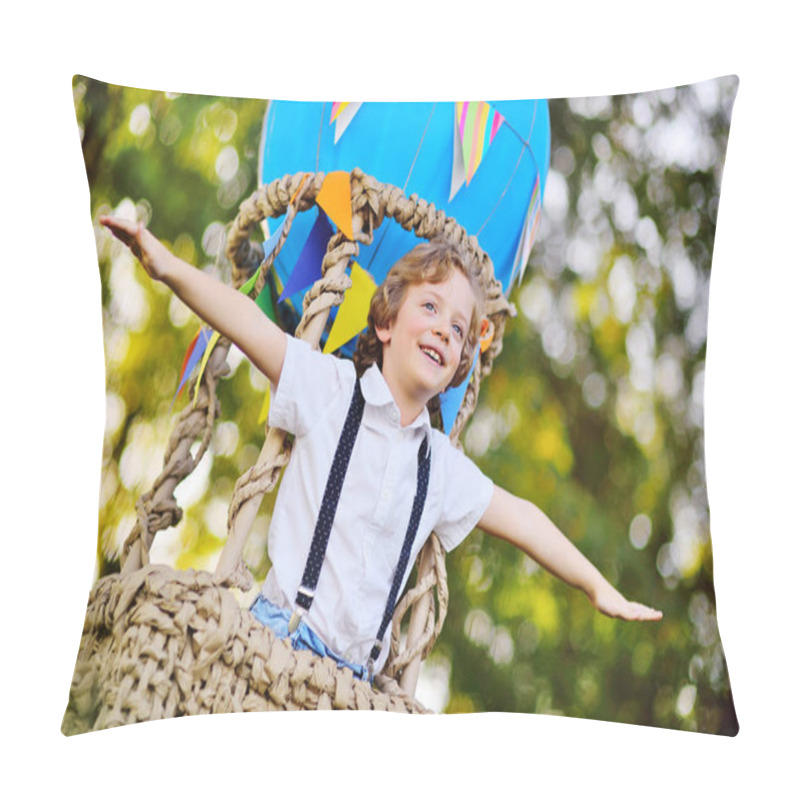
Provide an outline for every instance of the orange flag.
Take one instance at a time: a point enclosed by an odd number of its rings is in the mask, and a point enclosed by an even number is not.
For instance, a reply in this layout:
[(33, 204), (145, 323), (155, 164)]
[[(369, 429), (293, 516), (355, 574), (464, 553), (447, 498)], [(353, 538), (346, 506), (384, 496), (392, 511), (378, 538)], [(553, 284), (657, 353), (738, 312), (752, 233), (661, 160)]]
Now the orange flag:
[(326, 213), (331, 220), (347, 238), (352, 241), (354, 237), (353, 233), (351, 199), (350, 173), (343, 171), (336, 171), (327, 174), (317, 198), (316, 202)]

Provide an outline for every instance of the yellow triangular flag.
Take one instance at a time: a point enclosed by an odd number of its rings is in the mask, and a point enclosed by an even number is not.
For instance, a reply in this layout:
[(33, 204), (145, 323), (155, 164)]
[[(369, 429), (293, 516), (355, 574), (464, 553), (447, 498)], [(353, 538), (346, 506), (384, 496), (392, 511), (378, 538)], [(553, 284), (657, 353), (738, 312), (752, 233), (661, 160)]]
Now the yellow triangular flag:
[(331, 124), (340, 115), (349, 104), (349, 102), (332, 102), (332, 112), (330, 122)]
[(327, 174), (316, 200), (317, 204), (323, 209), (331, 220), (349, 240), (353, 240), (353, 233), (351, 199), (350, 173), (343, 171), (336, 171)]
[(270, 405), (270, 386), (268, 383), (267, 387), (262, 405), (257, 421), (259, 425), (265, 423), (268, 418), (269, 409)]
[(333, 352), (358, 334), (366, 327), (371, 299), (376, 289), (375, 283), (371, 276), (356, 263), (352, 261), (351, 276), (352, 285), (345, 293), (343, 301), (339, 308), (323, 352), (328, 353)]
[(204, 353), (200, 366), (195, 386), (193, 407), (195, 408), (201, 380), (211, 354), (217, 342), (220, 337), (219, 333), (215, 331), (211, 337)]

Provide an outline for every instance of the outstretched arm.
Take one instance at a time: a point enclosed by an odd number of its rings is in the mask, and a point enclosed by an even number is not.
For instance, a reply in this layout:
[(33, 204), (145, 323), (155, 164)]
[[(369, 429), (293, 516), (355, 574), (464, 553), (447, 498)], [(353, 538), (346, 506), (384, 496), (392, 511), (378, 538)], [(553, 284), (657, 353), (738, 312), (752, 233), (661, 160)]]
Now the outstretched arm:
[(140, 223), (134, 223), (124, 219), (102, 216), (99, 221), (131, 249), (150, 277), (168, 285), (181, 300), (210, 326), (237, 345), (257, 368), (261, 370), (274, 385), (278, 383), (286, 351), (286, 334), (266, 316), (251, 299), (176, 257)]
[(662, 613), (641, 604), (629, 601), (623, 597), (559, 530), (540, 509), (533, 504), (495, 486), (494, 493), (489, 505), (478, 525), (481, 529), (516, 546), (554, 575), (568, 584), (585, 592), (597, 610), (608, 616), (640, 621), (661, 619)]

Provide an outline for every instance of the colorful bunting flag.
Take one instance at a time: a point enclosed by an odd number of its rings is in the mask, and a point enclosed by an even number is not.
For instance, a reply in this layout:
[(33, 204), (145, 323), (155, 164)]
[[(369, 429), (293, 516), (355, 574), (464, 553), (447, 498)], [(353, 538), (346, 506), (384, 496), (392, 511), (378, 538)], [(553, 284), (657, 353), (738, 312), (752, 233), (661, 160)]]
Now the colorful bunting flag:
[(534, 237), (540, 223), (542, 202), (540, 187), (540, 180), (537, 174), (531, 199), (516, 252), (509, 282), (509, 289), (513, 281), (513, 277), (517, 275), (517, 283), (521, 282), (532, 249)]
[(327, 174), (316, 200), (317, 204), (327, 213), (331, 220), (348, 239), (353, 240), (353, 233), (350, 173), (343, 171), (335, 171)]
[[(263, 264), (275, 248), (285, 224), (285, 219), (278, 228), (264, 244), (264, 258), (261, 263)], [(261, 264), (248, 279), (238, 290), (247, 295), (251, 292), (257, 280)], [(263, 288), (259, 296), (264, 293)]]
[(264, 398), (257, 421), (258, 425), (264, 424), (268, 418), (270, 403), (270, 395), (271, 391), (270, 386), (268, 383)]
[(259, 269), (257, 268), (244, 284), (239, 288), (240, 292), (246, 295), (250, 293), (256, 282), (258, 275)]
[(316, 220), (299, 256), (294, 268), (279, 298), (280, 303), (287, 297), (299, 291), (305, 290), (321, 277), (321, 269), (322, 261), (327, 249), (327, 244), (333, 233), (333, 229), (325, 213), (320, 210)]
[[(264, 256), (262, 263), (271, 255), (276, 248), (286, 225), (287, 220), (285, 216), (280, 224), (264, 243), (263, 247), (264, 251)], [(291, 197), (289, 203), (290, 207), (294, 203), (297, 196), (308, 178), (308, 174), (304, 174), (300, 182)], [(246, 292), (243, 286), (241, 290), (248, 294), (252, 288), (254, 279), (252, 277), (246, 285), (248, 286)], [(263, 222), (265, 231), (269, 232), (268, 223), (268, 219)]]
[(361, 106), (361, 102), (336, 102), (332, 104), (332, 112), (330, 122), (331, 125), (335, 120), (336, 124), (334, 135), (334, 144), (336, 144), (341, 136), (347, 128)]
[(494, 333), (494, 324), (488, 317), (484, 317), (481, 321), (481, 328), (479, 338), (480, 353), (485, 353), (493, 341)]
[(268, 282), (265, 283), (255, 301), (258, 307), (263, 311), (266, 316), (274, 322), (276, 322), (276, 316), (273, 304), (270, 287)]
[(451, 186), (449, 199), (451, 202), (464, 183), (466, 178), (466, 174), (464, 168), (464, 161), (459, 129), (459, 116), (456, 110), (454, 121), (453, 159), (451, 177)]
[(220, 337), (220, 332), (214, 331), (203, 354), (195, 385), (194, 398), (194, 405), (196, 403), (201, 381), (210, 356), (216, 344)]
[(471, 368), (466, 378), (459, 386), (448, 389), (439, 395), (440, 401), (440, 407), (444, 432), (449, 435), (463, 401), (465, 394), (478, 360), (479, 350), (477, 347)]
[(203, 355), (212, 336), (212, 330), (207, 327), (202, 327), (195, 336), (189, 346), (186, 352), (181, 369), (178, 387), (172, 401), (174, 403), (182, 391), (192, 371)]
[(332, 102), (332, 110), (330, 122), (331, 124), (336, 119), (349, 104), (348, 102)]
[(310, 176), (310, 173), (305, 173), (302, 178), (295, 191), (291, 196), (289, 205), (294, 204), (295, 200), (303, 187), (306, 181)]
[(325, 353), (331, 353), (360, 333), (366, 327), (371, 299), (376, 289), (376, 285), (372, 277), (362, 268), (356, 262), (352, 262), (351, 271), (351, 276), (352, 285), (345, 293), (343, 301), (338, 308), (335, 319), (323, 351)]
[(269, 238), (264, 244), (264, 261), (268, 258), (275, 249), (284, 229), (286, 222), (285, 216), (283, 220), (274, 233), (271, 234)]
[[(451, 181), (451, 200), (465, 180), (468, 186), (484, 156), (504, 121), (504, 117), (498, 112), (493, 110), (487, 102), (459, 102), (455, 104), (455, 113), (457, 137), (454, 147), (453, 175)], [(459, 166), (456, 150), (460, 150), (461, 162)], [(460, 176), (462, 169), (464, 174), (463, 180)]]
[(173, 400), (179, 395), (183, 388), (187, 365), (199, 339), (201, 333), (203, 329), (201, 328), (193, 338), (185, 354), (179, 376), (179, 385)]

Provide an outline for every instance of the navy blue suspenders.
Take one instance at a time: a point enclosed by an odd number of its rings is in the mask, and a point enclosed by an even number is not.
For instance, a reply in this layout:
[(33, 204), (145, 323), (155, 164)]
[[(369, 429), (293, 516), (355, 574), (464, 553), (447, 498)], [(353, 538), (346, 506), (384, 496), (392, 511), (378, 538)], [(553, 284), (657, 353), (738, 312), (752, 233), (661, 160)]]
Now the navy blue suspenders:
[[(357, 378), (345, 423), (341, 433), (328, 478), (304, 571), (295, 601), (296, 606), (289, 624), (290, 633), (295, 631), (303, 615), (310, 609), (329, 541), (332, 526), (345, 476), (363, 414), (365, 402)], [(374, 663), (381, 652), (383, 638), (392, 617), (401, 585), (410, 557), (411, 550), (419, 525), (427, 494), (430, 469), (430, 451), (426, 436), (420, 444), (417, 462), (417, 486), (410, 518), (381, 623), (367, 663), (368, 674), (371, 680)]]

